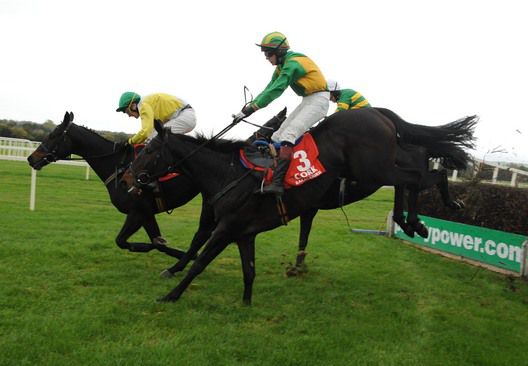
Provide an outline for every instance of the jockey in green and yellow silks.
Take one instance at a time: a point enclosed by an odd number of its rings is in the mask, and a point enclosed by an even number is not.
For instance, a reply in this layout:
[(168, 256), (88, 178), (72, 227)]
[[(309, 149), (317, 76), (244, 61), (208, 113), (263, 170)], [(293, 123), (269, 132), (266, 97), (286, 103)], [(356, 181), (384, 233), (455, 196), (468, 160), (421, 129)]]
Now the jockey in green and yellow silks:
[(332, 80), (328, 80), (328, 89), (330, 92), (330, 101), (337, 103), (337, 107), (336, 112), (343, 110), (356, 109), (367, 107), (371, 107), (371, 106), (364, 96), (358, 92), (352, 89), (341, 89), (341, 86), (336, 81)]
[(141, 118), (141, 129), (133, 136), (128, 139), (128, 144), (139, 144), (150, 141), (157, 133), (154, 128), (154, 120), (160, 120), (163, 124), (164, 128), (170, 128), (172, 133), (187, 133), (193, 130), (196, 124), (196, 119), (194, 111), (189, 104), (181, 99), (165, 93), (158, 93), (142, 97), (138, 94), (134, 92), (126, 92), (121, 95), (116, 111), (125, 113), (130, 117)]
[(292, 153), (292, 147), (297, 139), (314, 124), (326, 116), (328, 110), (330, 94), (327, 89), (326, 79), (317, 65), (309, 58), (303, 54), (291, 51), (286, 36), (279, 32), (273, 32), (266, 35), (259, 46), (269, 62), (276, 67), (273, 73), (271, 80), (265, 88), (254, 100), (243, 107), (240, 113), (235, 116), (234, 122), (238, 122), (256, 111), (265, 107), (283, 93), (289, 86), (298, 95), (302, 97), (301, 102), (282, 124), (280, 128), (272, 135), (272, 140), (282, 143), (277, 166), (274, 170), (274, 177), (271, 185), (264, 187), (263, 193), (274, 193), (278, 195), (283, 193), (283, 179), (286, 173)]

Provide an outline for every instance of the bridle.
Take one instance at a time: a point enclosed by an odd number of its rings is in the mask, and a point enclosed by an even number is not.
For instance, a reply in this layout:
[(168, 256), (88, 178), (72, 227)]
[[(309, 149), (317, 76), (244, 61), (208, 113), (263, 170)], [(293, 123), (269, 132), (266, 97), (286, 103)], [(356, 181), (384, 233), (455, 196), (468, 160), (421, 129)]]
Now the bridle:
[[(181, 164), (185, 159), (181, 159), (176, 164), (174, 161), (174, 157), (169, 153), (163, 153), (170, 148), (168, 148), (168, 138), (166, 134), (160, 143), (160, 147), (156, 157), (154, 159), (154, 165), (158, 165), (157, 164), (160, 158), (166, 164), (168, 168), (156, 173), (151, 174), (149, 171), (144, 169), (137, 172), (137, 174), (134, 170), (134, 164), (130, 164), (128, 168), (131, 174), (134, 178), (134, 185), (139, 188), (144, 187), (150, 184), (165, 175), (169, 173), (178, 171), (181, 172), (181, 169), (177, 170), (175, 168), (176, 166)], [(159, 143), (155, 140), (154, 140), (146, 146), (144, 152), (142, 151), (140, 154), (148, 152), (152, 147), (152, 143)]]
[(61, 158), (58, 155), (58, 151), (61, 146), (66, 143), (70, 128), (73, 123), (69, 123), (62, 133), (58, 140), (52, 145), (55, 146), (51, 150), (46, 144), (42, 143), (39, 148), (45, 154), (42, 160), (44, 160), (48, 163), (52, 163), (58, 160), (64, 160), (75, 161), (91, 159), (98, 159), (107, 157), (115, 155), (119, 152), (114, 149), (112, 152), (98, 155), (89, 156), (81, 158), (73, 158), (69, 157)]

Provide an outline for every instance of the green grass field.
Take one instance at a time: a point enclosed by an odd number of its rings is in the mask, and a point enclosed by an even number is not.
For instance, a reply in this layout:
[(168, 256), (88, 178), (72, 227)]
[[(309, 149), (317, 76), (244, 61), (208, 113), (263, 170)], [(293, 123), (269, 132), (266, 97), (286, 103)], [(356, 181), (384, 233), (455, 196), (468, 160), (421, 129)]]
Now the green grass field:
[[(398, 240), (372, 235), (351, 233), (341, 210), (323, 211), (316, 217), (307, 256), (309, 274), (289, 279), (284, 274), (285, 265), (295, 259), (299, 221), (257, 236), (256, 261), (257, 274), (251, 307), (242, 306), (242, 276), (237, 246), (230, 246), (193, 283), (177, 303), (159, 304), (155, 300), (177, 285), (182, 273), (171, 279), (160, 279), (159, 272), (174, 263), (173, 259), (157, 252), (144, 254), (122, 251), (113, 242), (125, 218), (111, 206), (104, 186), (93, 173), (90, 181), (84, 180), (84, 168), (53, 165), (38, 173), (36, 211), (29, 211), (30, 169), (24, 162), (0, 162), (0, 365), (297, 365), (527, 365), (528, 331), (528, 283), (424, 252)], [(197, 226), (201, 201), (197, 198), (187, 206), (159, 216), (162, 231), (173, 247), (186, 248)], [(345, 208), (353, 228), (384, 229), (386, 216), (392, 205), (392, 189), (383, 189), (370, 198)], [(146, 239), (145, 233), (138, 233), (136, 239)]]

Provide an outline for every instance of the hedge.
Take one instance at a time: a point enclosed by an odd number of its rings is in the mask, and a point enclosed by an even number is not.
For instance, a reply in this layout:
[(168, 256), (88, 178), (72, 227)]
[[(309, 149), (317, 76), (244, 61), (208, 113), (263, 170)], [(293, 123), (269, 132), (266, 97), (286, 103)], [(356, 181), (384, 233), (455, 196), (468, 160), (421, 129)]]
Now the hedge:
[(528, 189), (482, 183), (472, 181), (463, 183), (451, 182), (449, 186), (451, 197), (464, 201), (465, 207), (461, 210), (452, 210), (441, 204), (441, 200), (438, 190), (434, 188), (421, 192), (418, 201), (418, 210), (419, 214), (456, 222), (524, 235), (528, 235)]

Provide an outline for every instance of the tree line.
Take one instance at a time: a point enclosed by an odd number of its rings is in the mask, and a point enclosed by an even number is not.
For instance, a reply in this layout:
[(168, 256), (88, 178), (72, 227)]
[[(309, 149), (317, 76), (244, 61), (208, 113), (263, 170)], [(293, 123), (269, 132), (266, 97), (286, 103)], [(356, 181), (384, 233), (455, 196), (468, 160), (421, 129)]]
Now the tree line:
[[(53, 121), (49, 120), (43, 123), (38, 123), (27, 121), (19, 121), (0, 119), (0, 136), (5, 137), (25, 139), (33, 141), (37, 141), (41, 142), (57, 125)], [(95, 131), (105, 138), (112, 141), (123, 141), (132, 136), (123, 132), (101, 131)]]

